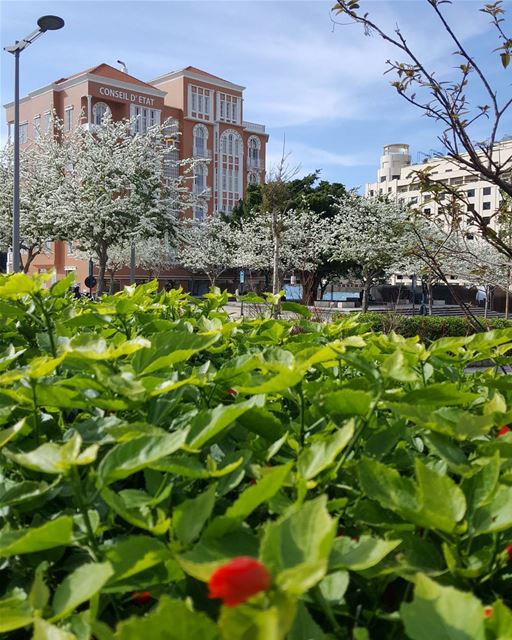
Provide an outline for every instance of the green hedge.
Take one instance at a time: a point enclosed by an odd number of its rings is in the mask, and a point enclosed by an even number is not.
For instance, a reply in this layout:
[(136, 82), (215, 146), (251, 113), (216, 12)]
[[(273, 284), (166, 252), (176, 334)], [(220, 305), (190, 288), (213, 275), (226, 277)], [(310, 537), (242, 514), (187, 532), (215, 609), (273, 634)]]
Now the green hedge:
[[(431, 341), (443, 337), (452, 337), (469, 335), (474, 333), (474, 329), (465, 317), (437, 316), (409, 316), (393, 314), (383, 314), (375, 312), (368, 312), (360, 316), (362, 322), (369, 324), (372, 330), (377, 332), (382, 331), (388, 333), (392, 330), (405, 337), (419, 336), (423, 340)], [(478, 318), (489, 329), (507, 328), (512, 326), (512, 321), (500, 318), (492, 319)]]

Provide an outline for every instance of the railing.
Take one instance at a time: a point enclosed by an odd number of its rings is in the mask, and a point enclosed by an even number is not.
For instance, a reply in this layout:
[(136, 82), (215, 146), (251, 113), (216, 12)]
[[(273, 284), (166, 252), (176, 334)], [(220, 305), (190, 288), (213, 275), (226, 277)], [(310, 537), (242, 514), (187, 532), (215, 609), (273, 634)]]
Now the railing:
[(243, 128), (248, 131), (256, 133), (265, 133), (265, 125), (263, 125), (246, 121), (243, 121), (242, 124)]
[(256, 169), (258, 170), (263, 168), (263, 164), (261, 160), (257, 158), (248, 157), (248, 159), (247, 164), (249, 169)]
[(193, 187), (193, 194), (198, 197), (204, 199), (210, 199), (211, 197), (211, 188), (209, 187), (205, 188), (201, 188), (195, 185)]
[(196, 158), (200, 158), (211, 159), (212, 155), (212, 151), (210, 149), (204, 148), (205, 147), (201, 148), (194, 147), (193, 150), (193, 157)]

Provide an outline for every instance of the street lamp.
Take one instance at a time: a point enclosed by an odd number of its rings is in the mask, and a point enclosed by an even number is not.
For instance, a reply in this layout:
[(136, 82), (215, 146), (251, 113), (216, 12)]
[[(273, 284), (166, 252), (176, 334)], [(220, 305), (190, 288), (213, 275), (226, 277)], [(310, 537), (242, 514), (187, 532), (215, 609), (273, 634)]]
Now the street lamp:
[(20, 200), (19, 196), (20, 168), (19, 150), (20, 145), (19, 132), (19, 104), (20, 100), (19, 93), (19, 61), (20, 53), (46, 31), (51, 30), (58, 30), (64, 26), (64, 20), (58, 16), (49, 15), (40, 17), (37, 21), (38, 28), (24, 38), (13, 45), (4, 48), (4, 50), (14, 55), (15, 59), (14, 109), (14, 163), (13, 196), (12, 241), (12, 251), (13, 257), (12, 268), (13, 272), (18, 272), (20, 268), (20, 213), (19, 208)]

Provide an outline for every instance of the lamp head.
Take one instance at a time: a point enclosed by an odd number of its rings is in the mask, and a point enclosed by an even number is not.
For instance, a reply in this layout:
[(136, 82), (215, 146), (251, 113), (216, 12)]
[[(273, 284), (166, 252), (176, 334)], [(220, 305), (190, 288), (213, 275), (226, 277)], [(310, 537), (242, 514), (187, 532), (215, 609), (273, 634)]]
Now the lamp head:
[(45, 32), (49, 30), (57, 30), (62, 28), (65, 24), (63, 19), (57, 16), (51, 15), (46, 15), (41, 17), (36, 21), (41, 31)]

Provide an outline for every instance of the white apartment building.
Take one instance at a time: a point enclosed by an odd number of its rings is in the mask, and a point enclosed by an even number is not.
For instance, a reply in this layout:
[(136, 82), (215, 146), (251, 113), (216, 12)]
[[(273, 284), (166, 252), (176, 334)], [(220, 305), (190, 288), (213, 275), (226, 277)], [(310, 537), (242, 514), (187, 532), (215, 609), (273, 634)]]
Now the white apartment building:
[[(493, 217), (501, 201), (501, 195), (497, 186), (486, 182), (482, 177), (458, 166), (449, 157), (426, 156), (421, 162), (412, 164), (409, 144), (391, 144), (385, 146), (377, 174), (377, 182), (365, 184), (365, 196), (373, 196), (386, 195), (400, 203), (420, 209), (434, 217), (438, 212), (439, 206), (427, 192), (422, 194), (416, 172), (431, 166), (431, 176), (436, 180), (447, 185), (463, 187), (466, 192), (469, 207), (473, 207), (491, 226), (496, 226)], [(512, 157), (512, 136), (506, 136), (495, 145), (494, 156), (501, 164)], [(397, 280), (405, 284), (411, 280), (405, 276), (394, 276), (391, 284), (397, 284)], [(457, 278), (452, 278), (453, 282), (457, 282)]]

